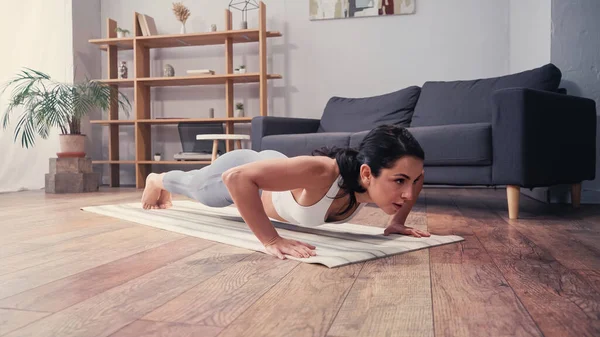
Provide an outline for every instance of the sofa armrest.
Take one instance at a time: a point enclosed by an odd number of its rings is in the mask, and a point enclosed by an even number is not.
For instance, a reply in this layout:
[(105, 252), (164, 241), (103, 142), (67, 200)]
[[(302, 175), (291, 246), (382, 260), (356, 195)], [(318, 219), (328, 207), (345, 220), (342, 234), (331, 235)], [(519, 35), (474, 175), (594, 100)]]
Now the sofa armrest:
[(320, 119), (297, 118), (268, 116), (257, 116), (252, 119), (251, 124), (251, 135), (252, 149), (256, 151), (261, 151), (262, 138), (269, 135), (286, 134), (316, 133), (320, 124)]
[(493, 95), (492, 134), (493, 157), (492, 180), (494, 184), (517, 185), (528, 188), (561, 184), (569, 184), (594, 179), (596, 162), (596, 103), (590, 99), (543, 91), (523, 88), (510, 88), (496, 91)]

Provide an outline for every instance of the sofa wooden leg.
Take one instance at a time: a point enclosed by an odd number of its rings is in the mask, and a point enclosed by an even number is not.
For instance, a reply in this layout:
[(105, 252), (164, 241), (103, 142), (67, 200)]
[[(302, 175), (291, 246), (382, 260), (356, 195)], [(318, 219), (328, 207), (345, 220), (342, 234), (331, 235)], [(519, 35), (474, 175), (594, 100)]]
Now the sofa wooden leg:
[(571, 184), (571, 197), (572, 205), (575, 209), (580, 207), (581, 193), (582, 188), (581, 183)]
[(517, 219), (518, 217), (519, 208), (520, 186), (512, 185), (508, 185), (507, 188), (507, 196), (509, 216), (509, 219)]

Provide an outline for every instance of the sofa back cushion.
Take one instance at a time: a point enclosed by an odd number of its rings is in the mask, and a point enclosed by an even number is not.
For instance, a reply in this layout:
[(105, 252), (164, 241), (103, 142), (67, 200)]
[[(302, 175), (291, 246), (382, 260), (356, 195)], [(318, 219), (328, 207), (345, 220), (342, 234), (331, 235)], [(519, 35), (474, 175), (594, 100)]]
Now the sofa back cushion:
[(426, 82), (423, 86), (412, 120), (411, 126), (426, 126), (471, 123), (490, 123), (492, 119), (492, 93), (499, 89), (514, 87), (523, 87), (547, 91), (557, 91), (562, 75), (559, 69), (554, 64), (548, 64), (538, 68), (500, 77), (481, 79), (443, 82), (439, 81)]
[(415, 106), (419, 97), (420, 91), (420, 87), (416, 86), (412, 86), (390, 93), (377, 96), (361, 98), (356, 98), (332, 97), (327, 103), (317, 132), (355, 132), (373, 129), (382, 124), (392, 124), (407, 127), (410, 125)]

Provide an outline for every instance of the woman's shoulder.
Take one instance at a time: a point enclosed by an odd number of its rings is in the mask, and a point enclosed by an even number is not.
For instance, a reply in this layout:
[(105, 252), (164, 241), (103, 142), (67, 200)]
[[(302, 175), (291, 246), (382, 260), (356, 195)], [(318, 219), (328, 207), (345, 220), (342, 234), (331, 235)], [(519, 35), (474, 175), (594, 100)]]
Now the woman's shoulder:
[(314, 169), (314, 173), (320, 175), (324, 175), (333, 178), (337, 178), (340, 174), (339, 168), (335, 159), (330, 157), (322, 156), (313, 156), (306, 155), (295, 157), (297, 158), (307, 165), (309, 165)]

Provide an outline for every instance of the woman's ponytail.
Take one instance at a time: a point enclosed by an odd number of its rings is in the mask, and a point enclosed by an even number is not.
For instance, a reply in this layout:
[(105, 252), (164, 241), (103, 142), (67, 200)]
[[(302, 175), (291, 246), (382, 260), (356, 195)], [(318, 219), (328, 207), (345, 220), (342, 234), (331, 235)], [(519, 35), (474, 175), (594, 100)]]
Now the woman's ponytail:
[(342, 211), (338, 215), (342, 215), (353, 209), (357, 202), (355, 193), (363, 193), (367, 190), (359, 183), (360, 167), (364, 161), (357, 150), (350, 148), (334, 148), (321, 148), (323, 149), (313, 151), (313, 155), (323, 155), (331, 158), (335, 158), (340, 171), (342, 179), (339, 186), (345, 193), (340, 196), (350, 195), (350, 204)]

